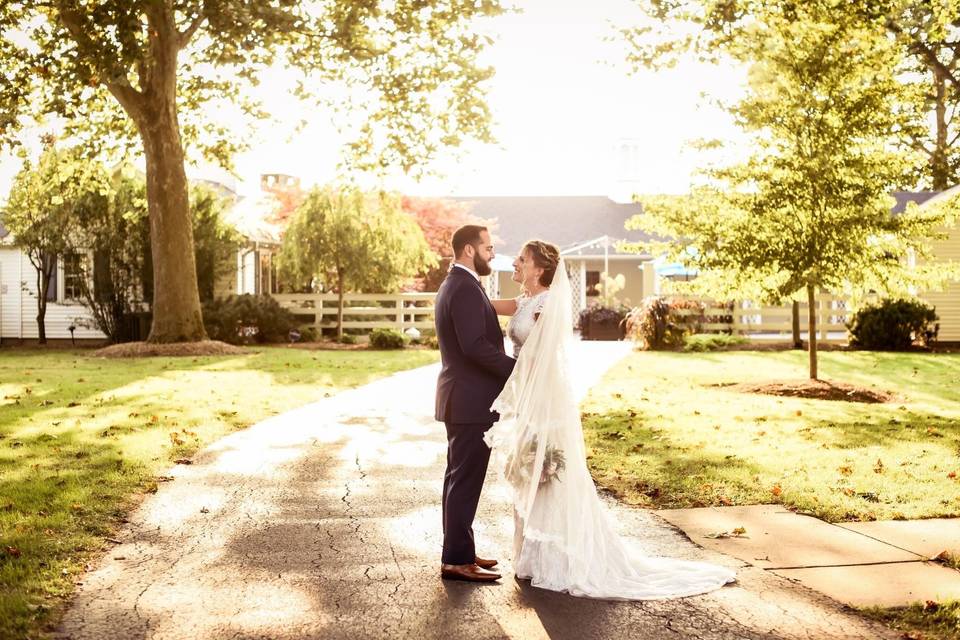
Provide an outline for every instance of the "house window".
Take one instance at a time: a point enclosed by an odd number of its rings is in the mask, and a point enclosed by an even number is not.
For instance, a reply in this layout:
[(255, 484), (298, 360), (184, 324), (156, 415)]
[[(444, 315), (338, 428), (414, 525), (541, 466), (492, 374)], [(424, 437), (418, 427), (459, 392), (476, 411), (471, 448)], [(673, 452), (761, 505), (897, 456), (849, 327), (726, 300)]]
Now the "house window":
[(600, 271), (586, 271), (586, 296), (591, 297), (599, 296), (598, 286), (600, 282)]
[(86, 255), (75, 253), (73, 254), (68, 254), (63, 257), (63, 297), (64, 301), (79, 301), (82, 297), (82, 286), (85, 275), (84, 263)]

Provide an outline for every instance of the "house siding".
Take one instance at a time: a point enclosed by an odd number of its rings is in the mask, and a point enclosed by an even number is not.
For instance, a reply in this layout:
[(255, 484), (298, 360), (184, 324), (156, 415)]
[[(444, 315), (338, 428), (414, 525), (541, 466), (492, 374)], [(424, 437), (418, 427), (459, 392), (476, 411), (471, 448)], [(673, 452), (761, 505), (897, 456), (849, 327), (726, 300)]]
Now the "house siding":
[[(952, 282), (943, 292), (924, 292), (920, 297), (935, 307), (939, 318), (940, 327), (938, 339), (945, 342), (960, 342), (960, 282)], [(955, 261), (960, 262), (960, 227), (955, 226), (947, 231), (949, 237), (931, 243), (932, 254), (940, 261)]]
[[(37, 339), (39, 334), (36, 318), (37, 312), (37, 294), (35, 270), (26, 255), (16, 248), (0, 249), (0, 281), (5, 288), (0, 304), (0, 339)], [(71, 339), (69, 327), (73, 323), (77, 327), (73, 336), (77, 339), (103, 340), (107, 337), (97, 329), (84, 327), (79, 324), (85, 320), (92, 326), (92, 320), (89, 310), (79, 303), (60, 303), (48, 302), (45, 319), (46, 338), (51, 339)], [(58, 281), (58, 286), (62, 287), (62, 276)]]

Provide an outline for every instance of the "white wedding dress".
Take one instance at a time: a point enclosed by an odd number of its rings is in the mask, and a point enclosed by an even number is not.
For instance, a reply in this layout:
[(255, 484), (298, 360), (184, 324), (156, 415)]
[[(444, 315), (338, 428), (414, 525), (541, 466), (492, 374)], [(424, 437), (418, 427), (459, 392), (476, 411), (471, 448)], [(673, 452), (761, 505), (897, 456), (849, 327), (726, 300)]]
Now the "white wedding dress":
[(601, 501), (587, 467), (578, 403), (571, 383), (566, 354), (572, 335), (572, 302), (569, 280), (562, 260), (549, 293), (541, 299), (521, 298), (507, 334), (522, 344), (514, 371), (493, 406), (502, 417), (484, 436), (512, 489), (516, 522), (514, 568), (517, 577), (530, 579), (533, 586), (587, 597), (630, 600), (651, 600), (689, 596), (714, 590), (736, 579), (734, 570), (712, 564), (643, 555), (617, 534)]

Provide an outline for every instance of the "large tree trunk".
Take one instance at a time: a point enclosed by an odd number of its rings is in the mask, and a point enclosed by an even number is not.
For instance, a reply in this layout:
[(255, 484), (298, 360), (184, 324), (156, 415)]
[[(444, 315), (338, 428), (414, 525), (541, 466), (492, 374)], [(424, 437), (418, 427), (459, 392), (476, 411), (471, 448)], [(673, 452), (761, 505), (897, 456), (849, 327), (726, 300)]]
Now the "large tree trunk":
[(814, 380), (818, 379), (817, 342), (816, 329), (817, 331), (817, 313), (815, 295), (815, 288), (811, 285), (807, 285), (808, 303), (808, 325), (809, 375), (810, 379)]
[(145, 153), (148, 208), (150, 224), (153, 273), (153, 320), (148, 342), (161, 343), (198, 341), (206, 338), (201, 311), (197, 281), (191, 212), (189, 207), (188, 186), (184, 166), (184, 155), (177, 114), (176, 100), (177, 44), (175, 34), (165, 32), (163, 23), (151, 47), (154, 58), (150, 81), (137, 122)]

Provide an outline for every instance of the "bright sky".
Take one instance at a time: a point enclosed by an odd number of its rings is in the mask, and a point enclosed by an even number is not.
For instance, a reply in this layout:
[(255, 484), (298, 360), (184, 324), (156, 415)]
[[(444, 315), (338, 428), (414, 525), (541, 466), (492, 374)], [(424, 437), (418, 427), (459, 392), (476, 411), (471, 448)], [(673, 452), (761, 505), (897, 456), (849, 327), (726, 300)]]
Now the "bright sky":
[[(523, 12), (487, 21), (484, 29), (498, 39), (486, 58), (497, 70), (488, 98), (495, 120), (496, 145), (469, 144), (459, 159), (445, 158), (433, 167), (443, 175), (416, 182), (396, 176), (385, 185), (409, 193), (436, 195), (609, 195), (622, 199), (633, 193), (676, 193), (686, 191), (692, 172), (705, 158), (684, 146), (689, 140), (702, 137), (732, 138), (737, 134), (726, 115), (703, 104), (702, 93), (728, 98), (736, 95), (743, 73), (688, 63), (671, 70), (628, 75), (621, 43), (603, 41), (615, 33), (615, 27), (636, 23), (642, 15), (629, 0), (523, 0)], [(306, 184), (323, 183), (334, 177), (339, 143), (327, 113), (298, 105), (282, 91), (288, 79), (283, 71), (259, 88), (269, 109), (281, 123), (263, 123), (249, 134), (255, 148), (236, 159), (240, 191), (250, 193), (258, 187), (260, 174), (274, 172), (297, 174)], [(5, 194), (15, 167), (7, 160), (0, 165), (0, 193)], [(293, 123), (305, 116), (311, 124), (300, 133), (293, 133)], [(625, 142), (635, 148), (630, 161), (621, 148)]]

